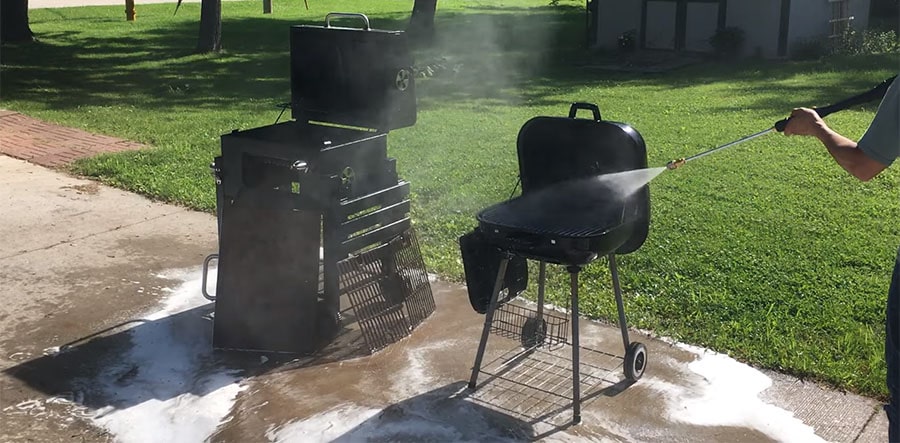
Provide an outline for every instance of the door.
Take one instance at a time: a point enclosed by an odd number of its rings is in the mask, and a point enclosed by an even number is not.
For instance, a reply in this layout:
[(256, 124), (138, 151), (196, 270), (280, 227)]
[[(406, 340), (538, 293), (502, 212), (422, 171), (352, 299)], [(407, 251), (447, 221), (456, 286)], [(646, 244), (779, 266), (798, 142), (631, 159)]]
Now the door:
[(708, 50), (707, 39), (714, 33), (716, 28), (726, 27), (726, 10), (727, 0), (644, 0), (642, 12), (641, 40), (643, 49), (663, 49), (701, 51)]

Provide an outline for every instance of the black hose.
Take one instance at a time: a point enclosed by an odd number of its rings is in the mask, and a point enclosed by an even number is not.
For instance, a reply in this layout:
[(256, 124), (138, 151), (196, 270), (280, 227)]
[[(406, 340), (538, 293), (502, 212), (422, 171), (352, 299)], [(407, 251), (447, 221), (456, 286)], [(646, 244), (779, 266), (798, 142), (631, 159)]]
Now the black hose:
[[(849, 107), (865, 103), (883, 98), (888, 88), (892, 83), (896, 77), (896, 75), (883, 81), (882, 83), (868, 91), (863, 93), (821, 108), (815, 108), (814, 111), (822, 118), (835, 112), (840, 111)], [(775, 123), (774, 127), (778, 132), (783, 132), (790, 118), (790, 117), (781, 120)]]

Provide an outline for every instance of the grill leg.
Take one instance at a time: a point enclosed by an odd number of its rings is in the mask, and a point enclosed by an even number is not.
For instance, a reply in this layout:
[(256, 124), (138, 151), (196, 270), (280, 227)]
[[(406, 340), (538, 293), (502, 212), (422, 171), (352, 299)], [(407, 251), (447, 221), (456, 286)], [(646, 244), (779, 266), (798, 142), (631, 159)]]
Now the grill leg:
[(627, 322), (624, 310), (624, 306), (622, 294), (620, 286), (615, 258), (615, 254), (611, 254), (608, 256), (609, 262), (609, 267), (611, 272), (617, 307), (619, 320), (619, 324), (623, 340), (623, 343), (626, 351), (628, 350), (630, 343), (628, 332)]
[(573, 385), (573, 424), (577, 424), (581, 422), (581, 403), (580, 380), (580, 352), (579, 329), (578, 275), (581, 269), (579, 266), (570, 266), (566, 269), (570, 272), (570, 287), (572, 307), (571, 315), (572, 327), (572, 363)]
[(485, 350), (493, 319), (494, 313), (497, 307), (499, 294), (503, 283), (509, 260), (509, 256), (505, 256), (501, 261), (493, 290), (489, 307), (485, 315), (485, 322), (470, 380), (468, 385), (469, 389), (475, 390), (477, 382), (478, 375), (480, 371)]
[(538, 289), (537, 312), (537, 317), (539, 321), (543, 320), (543, 316), (545, 293), (546, 267), (546, 263), (542, 261), (539, 265), (539, 285)]
[(340, 319), (340, 283), (339, 281), (340, 273), (337, 265), (338, 259), (335, 249), (335, 245), (339, 242), (334, 238), (334, 223), (331, 214), (326, 214), (322, 221), (323, 226), (324, 240), (322, 245), (323, 251), (323, 259), (324, 301), (326, 310), (330, 318), (326, 319), (318, 319), (328, 322), (324, 327), (336, 330)]

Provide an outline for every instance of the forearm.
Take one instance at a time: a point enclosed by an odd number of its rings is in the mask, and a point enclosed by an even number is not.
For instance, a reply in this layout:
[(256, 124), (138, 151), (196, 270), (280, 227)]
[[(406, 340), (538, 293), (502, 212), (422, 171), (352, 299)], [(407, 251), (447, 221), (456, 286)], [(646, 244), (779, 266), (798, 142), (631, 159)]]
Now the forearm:
[(867, 181), (871, 179), (883, 170), (885, 166), (869, 158), (863, 151), (859, 149), (856, 142), (835, 132), (826, 126), (820, 128), (814, 135), (820, 140), (837, 163), (850, 174), (862, 181)]

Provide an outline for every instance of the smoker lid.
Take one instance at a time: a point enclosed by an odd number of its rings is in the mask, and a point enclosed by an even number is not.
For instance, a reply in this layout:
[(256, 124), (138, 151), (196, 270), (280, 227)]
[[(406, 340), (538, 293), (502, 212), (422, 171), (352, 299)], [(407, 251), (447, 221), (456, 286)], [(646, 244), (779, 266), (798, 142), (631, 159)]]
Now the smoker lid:
[[(366, 15), (351, 13), (328, 13), (325, 26), (298, 25), (292, 26), (290, 35), (291, 53), (291, 104), (293, 117), (300, 122), (324, 122), (353, 127), (372, 129), (382, 132), (413, 125), (416, 121), (416, 106), (413, 62), (405, 32), (371, 29)], [(330, 21), (337, 18), (362, 20), (363, 28), (336, 27)]]

